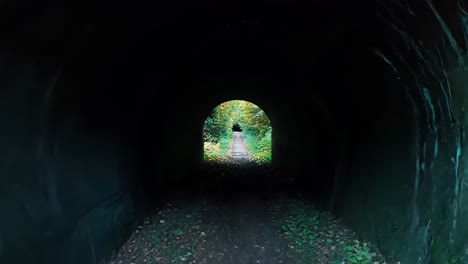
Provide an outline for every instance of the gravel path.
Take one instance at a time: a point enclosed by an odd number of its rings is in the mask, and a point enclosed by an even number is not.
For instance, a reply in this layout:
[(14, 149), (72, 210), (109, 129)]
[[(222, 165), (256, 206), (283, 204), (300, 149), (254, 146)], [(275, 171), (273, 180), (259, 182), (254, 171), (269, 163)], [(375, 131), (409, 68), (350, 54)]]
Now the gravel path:
[(230, 149), (229, 150), (228, 155), (233, 159), (238, 162), (250, 162), (252, 159), (252, 157), (246, 146), (241, 132), (233, 132), (233, 135)]

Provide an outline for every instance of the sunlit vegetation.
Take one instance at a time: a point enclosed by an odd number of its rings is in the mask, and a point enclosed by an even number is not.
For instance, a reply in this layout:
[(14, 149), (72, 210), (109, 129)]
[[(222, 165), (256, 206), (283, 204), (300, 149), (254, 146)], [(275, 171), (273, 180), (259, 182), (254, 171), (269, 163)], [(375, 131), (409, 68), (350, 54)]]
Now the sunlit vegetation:
[(233, 130), (241, 131), (245, 144), (253, 159), (259, 162), (271, 162), (271, 137), (272, 129), (269, 118), (263, 110), (254, 104), (246, 101), (238, 100), (231, 100), (223, 103), (214, 108), (206, 120), (203, 131), (204, 143), (204, 156), (205, 160), (210, 160), (222, 157), (227, 156), (231, 145)]

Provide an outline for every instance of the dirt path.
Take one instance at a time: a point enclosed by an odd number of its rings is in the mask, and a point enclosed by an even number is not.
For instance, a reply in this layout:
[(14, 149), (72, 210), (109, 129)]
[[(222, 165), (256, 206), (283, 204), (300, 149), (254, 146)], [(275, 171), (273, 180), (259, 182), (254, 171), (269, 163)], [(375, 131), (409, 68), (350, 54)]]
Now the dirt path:
[[(278, 181), (282, 188), (277, 188), (276, 184), (269, 186), (265, 185), (273, 180), (273, 174), (270, 165), (251, 162), (233, 162), (225, 159), (205, 164), (203, 173), (194, 176), (188, 187), (179, 186), (176, 191), (166, 194), (152, 212), (114, 255), (100, 264), (298, 264), (393, 264), (397, 262), (384, 258), (375, 246), (362, 240), (339, 220), (329, 213), (320, 209), (298, 191), (286, 192), (284, 188), (294, 190), (293, 186)], [(233, 152), (240, 161), (246, 160), (246, 150), (243, 144), (241, 134), (236, 134), (233, 140)]]
[(236, 160), (239, 161), (251, 161), (252, 157), (245, 145), (245, 143), (241, 132), (233, 132), (233, 135), (230, 148), (228, 153), (231, 158)]
[(171, 263), (230, 264), (282, 263), (289, 264), (361, 264), (396, 263), (384, 259), (375, 247), (358, 239), (356, 235), (327, 213), (316, 208), (307, 201), (282, 197), (271, 199), (262, 199), (250, 194), (245, 193), (221, 199), (207, 198), (169, 200), (149, 217), (144, 222), (130, 237), (127, 243), (108, 261), (102, 263), (115, 264), (167, 264)]
[(296, 263), (294, 253), (288, 246), (288, 241), (280, 238), (281, 230), (275, 226), (270, 210), (270, 206), (269, 202), (254, 196), (247, 194), (240, 194), (227, 201), (222, 202), (227, 211), (219, 221), (220, 225), (226, 228), (226, 232), (231, 233), (231, 253), (227, 256), (230, 256), (221, 263), (233, 264), (242, 263)]

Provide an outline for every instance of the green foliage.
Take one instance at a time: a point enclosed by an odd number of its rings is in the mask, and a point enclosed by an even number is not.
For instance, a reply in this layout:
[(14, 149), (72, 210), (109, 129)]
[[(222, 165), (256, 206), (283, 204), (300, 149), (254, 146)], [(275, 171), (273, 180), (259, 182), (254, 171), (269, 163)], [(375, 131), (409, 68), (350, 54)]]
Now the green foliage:
[(313, 244), (317, 239), (314, 233), (314, 229), (318, 225), (319, 219), (319, 213), (311, 209), (313, 208), (307, 207), (299, 206), (295, 204), (290, 204), (291, 210), (288, 216), (283, 220), (284, 224), (280, 227), (283, 231), (295, 244), (298, 249), (303, 251), (303, 260), (307, 262), (311, 261), (314, 257), (315, 252), (311, 249), (313, 248)]
[(372, 257), (370, 249), (367, 244), (368, 243), (361, 243), (357, 240), (355, 240), (355, 244), (354, 245), (346, 246), (345, 248), (346, 256), (347, 260), (354, 264), (366, 264), (371, 263), (372, 259)]
[(253, 148), (252, 153), (255, 159), (262, 162), (267, 162), (271, 160), (271, 134), (272, 130), (269, 126), (268, 128), (263, 136), (256, 138), (258, 139), (257, 143)]
[(206, 141), (204, 143), (204, 158), (205, 160), (209, 160), (213, 159), (217, 157), (226, 155), (229, 149), (231, 141), (231, 138), (229, 138), (225, 136), (224, 136), (219, 139), (217, 139), (217, 143)]
[(267, 127), (266, 131), (262, 136), (262, 132), (252, 131), (248, 131), (243, 134), (244, 139), (247, 147), (251, 153), (254, 159), (259, 162), (270, 162), (272, 157), (271, 152), (272, 154), (271, 145), (271, 127)]
[(285, 220), (286, 224), (281, 227), (285, 234), (292, 238), (296, 245), (301, 248), (305, 247), (306, 245), (310, 245), (314, 242), (316, 238), (310, 227), (318, 224), (318, 214), (312, 214), (302, 209), (298, 209), (295, 213), (287, 217)]
[[(326, 212), (318, 210), (314, 207), (302, 201), (292, 200), (287, 206), (287, 215), (279, 218), (277, 223), (284, 233), (294, 244), (294, 248), (299, 252), (298, 257), (302, 259), (299, 263), (319, 263), (348, 264), (366, 264), (375, 263), (376, 258), (376, 254), (370, 247), (368, 243), (362, 242), (357, 239), (354, 234), (341, 231), (336, 224), (332, 217)], [(317, 260), (317, 255), (314, 249), (329, 252), (328, 256), (328, 262), (323, 259)]]
[(169, 245), (166, 249), (165, 253), (169, 260), (170, 259), (171, 259), (171, 263), (189, 263), (194, 258), (195, 254), (195, 250), (189, 247), (183, 246)]
[(203, 133), (204, 143), (204, 156), (206, 161), (221, 156), (226, 155), (229, 148), (232, 137), (232, 129), (234, 125), (240, 126), (243, 130), (242, 134), (246, 144), (254, 159), (260, 162), (267, 162), (271, 161), (271, 134), (272, 130), (268, 117), (262, 109), (255, 105), (246, 101), (238, 100), (233, 100), (218, 105), (209, 115), (205, 122)]

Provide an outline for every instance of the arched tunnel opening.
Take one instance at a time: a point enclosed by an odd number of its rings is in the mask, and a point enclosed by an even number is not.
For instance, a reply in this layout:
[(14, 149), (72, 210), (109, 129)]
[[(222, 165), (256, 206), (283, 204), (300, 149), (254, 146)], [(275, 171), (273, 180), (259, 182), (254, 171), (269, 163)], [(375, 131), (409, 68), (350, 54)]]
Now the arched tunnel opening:
[[(461, 0), (418, 0), (314, 1), (305, 3), (289, 0), (218, 2), (134, 2), (122, 1), (92, 3), (66, 17), (64, 3), (16, 1), (0, 3), (0, 120), (2, 124), (0, 132), (0, 263), (96, 264), (101, 263), (421, 263), (468, 263), (468, 172), (466, 139), (468, 80), (468, 4)], [(271, 161), (263, 162), (220, 163), (204, 167), (205, 151), (204, 125), (213, 107), (239, 97), (260, 106), (271, 122)], [(237, 120), (242, 133), (250, 132), (247, 123)], [(222, 128), (232, 132), (235, 122)], [(266, 135), (269, 131), (259, 130), (255, 136)]]
[[(273, 168), (271, 163), (273, 154), (272, 147), (272, 136), (273, 128), (270, 120), (266, 112), (254, 103), (243, 100), (229, 100), (218, 105), (212, 110), (204, 122), (203, 131), (203, 149), (204, 153), (201, 174), (192, 182), (198, 182), (204, 193), (230, 194), (244, 192), (263, 193), (271, 191), (270, 187), (277, 183), (271, 176)], [(188, 188), (193, 190), (193, 185)]]
[(203, 144), (204, 158), (205, 162), (223, 161), (230, 163), (246, 164), (259, 163), (267, 163), (271, 162), (272, 153), (271, 148), (271, 137), (272, 129), (270, 120), (264, 110), (250, 102), (242, 100), (232, 100), (220, 104), (214, 108), (206, 119), (203, 128)]
[(207, 162), (221, 161), (231, 163), (246, 164), (257, 163), (267, 163), (271, 162), (272, 156), (271, 142), (272, 134), (272, 128), (270, 120), (265, 111), (258, 106), (250, 102), (242, 100), (232, 100), (222, 103), (214, 108), (204, 122), (203, 133), (203, 138), (204, 160)]

